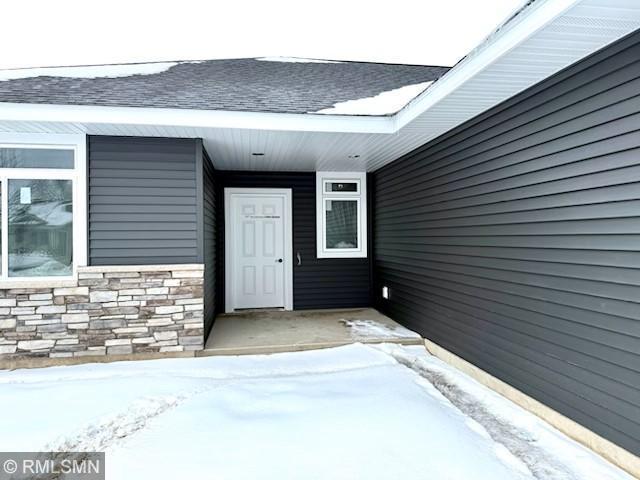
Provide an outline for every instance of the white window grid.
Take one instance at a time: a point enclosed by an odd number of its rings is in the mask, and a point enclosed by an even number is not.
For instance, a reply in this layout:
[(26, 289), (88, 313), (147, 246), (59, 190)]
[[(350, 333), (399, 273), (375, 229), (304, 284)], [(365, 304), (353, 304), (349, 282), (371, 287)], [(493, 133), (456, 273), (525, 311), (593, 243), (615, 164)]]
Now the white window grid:
[[(66, 283), (77, 278), (77, 267), (86, 265), (87, 254), (86, 205), (86, 137), (82, 135), (14, 134), (0, 134), (0, 148), (49, 149), (58, 149), (74, 151), (74, 168), (65, 169), (59, 168), (0, 168), (0, 269), (0, 287), (5, 288), (46, 284)], [(35, 276), (21, 277), (8, 275), (8, 262), (9, 241), (8, 227), (9, 217), (8, 213), (9, 191), (9, 180), (70, 180), (72, 184), (72, 234), (73, 238), (72, 257), (72, 274), (67, 276)]]
[[(316, 230), (317, 258), (367, 258), (367, 206), (366, 183), (366, 173), (362, 172), (316, 172)], [(326, 229), (326, 201), (342, 201), (355, 201), (357, 205), (357, 237), (358, 245), (354, 248), (327, 248)], [(326, 192), (328, 183), (342, 183), (353, 182), (357, 184), (357, 192), (344, 191), (338, 192)]]

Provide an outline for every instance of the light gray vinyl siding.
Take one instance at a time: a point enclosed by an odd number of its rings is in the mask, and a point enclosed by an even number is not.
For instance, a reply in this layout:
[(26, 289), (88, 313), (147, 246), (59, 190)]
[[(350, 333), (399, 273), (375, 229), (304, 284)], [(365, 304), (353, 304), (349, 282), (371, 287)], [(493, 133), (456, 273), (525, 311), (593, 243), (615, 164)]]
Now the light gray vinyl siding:
[(202, 205), (198, 201), (196, 174), (196, 140), (190, 139), (90, 136), (88, 140), (88, 208), (89, 261), (91, 265), (202, 263), (202, 243), (198, 241), (198, 207)]
[[(374, 272), (376, 305), (389, 315), (449, 350), (634, 453), (640, 454), (640, 33), (634, 34), (375, 172), (371, 184), (374, 200)], [(379, 298), (382, 285), (391, 287), (391, 299)]]

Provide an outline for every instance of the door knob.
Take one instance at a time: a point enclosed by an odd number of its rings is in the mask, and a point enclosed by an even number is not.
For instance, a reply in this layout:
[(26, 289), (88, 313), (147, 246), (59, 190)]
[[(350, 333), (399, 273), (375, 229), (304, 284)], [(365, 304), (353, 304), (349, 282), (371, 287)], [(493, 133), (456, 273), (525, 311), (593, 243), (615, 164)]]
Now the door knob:
[(278, 263), (283, 263), (283, 259), (281, 258), (280, 258), (275, 261)]

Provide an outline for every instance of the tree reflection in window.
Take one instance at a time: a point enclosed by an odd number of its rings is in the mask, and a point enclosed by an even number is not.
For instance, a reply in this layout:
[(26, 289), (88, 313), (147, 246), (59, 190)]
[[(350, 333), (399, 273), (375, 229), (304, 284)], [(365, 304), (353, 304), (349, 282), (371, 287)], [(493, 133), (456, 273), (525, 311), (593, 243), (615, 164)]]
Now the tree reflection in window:
[(72, 180), (27, 180), (9, 179), (8, 224), (9, 276), (68, 276), (72, 274), (72, 251), (73, 247), (72, 228), (73, 221), (72, 196)]

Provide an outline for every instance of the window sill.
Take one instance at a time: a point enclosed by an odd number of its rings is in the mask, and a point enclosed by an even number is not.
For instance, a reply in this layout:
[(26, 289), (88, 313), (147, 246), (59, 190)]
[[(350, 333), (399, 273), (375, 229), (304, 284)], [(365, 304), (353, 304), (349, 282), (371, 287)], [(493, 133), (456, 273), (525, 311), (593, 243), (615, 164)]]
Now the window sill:
[(106, 265), (84, 266), (78, 267), (78, 273), (104, 273), (135, 272), (158, 271), (179, 271), (204, 270), (204, 264), (160, 264), (158, 265)]
[(360, 258), (367, 258), (367, 252), (358, 251), (360, 252), (317, 252), (317, 259), (337, 259)]

